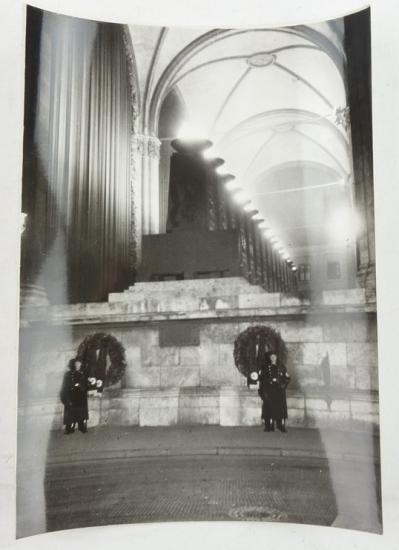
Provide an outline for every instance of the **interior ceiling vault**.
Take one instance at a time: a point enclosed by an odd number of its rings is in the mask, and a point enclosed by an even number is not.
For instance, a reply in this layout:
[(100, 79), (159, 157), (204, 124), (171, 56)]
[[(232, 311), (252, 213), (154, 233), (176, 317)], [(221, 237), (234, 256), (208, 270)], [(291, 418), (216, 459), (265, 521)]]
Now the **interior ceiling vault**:
[(236, 182), (249, 196), (255, 207), (270, 224), (276, 235), (287, 248), (333, 244), (327, 231), (321, 229), (326, 221), (338, 211), (351, 206), (352, 167), (350, 141), (346, 120), (345, 56), (343, 50), (343, 20), (308, 27), (236, 29), (218, 29), (130, 27), (143, 103), (140, 108), (146, 125), (151, 128), (151, 113), (159, 114), (160, 106), (171, 90), (176, 93), (184, 108), (184, 118), (179, 125), (183, 135), (210, 139), (214, 145), (212, 152), (225, 160), (226, 170), (236, 176)]

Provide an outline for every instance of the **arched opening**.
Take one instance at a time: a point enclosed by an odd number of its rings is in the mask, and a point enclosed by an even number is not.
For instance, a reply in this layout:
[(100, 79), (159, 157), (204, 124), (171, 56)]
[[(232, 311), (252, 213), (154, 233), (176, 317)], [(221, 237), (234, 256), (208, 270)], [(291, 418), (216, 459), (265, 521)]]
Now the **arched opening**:
[[(325, 36), (317, 31), (304, 26), (300, 26), (290, 29), (286, 28), (274, 29), (265, 28), (241, 29), (227, 29), (229, 30), (215, 29), (210, 31), (202, 35), (188, 45), (172, 60), (164, 71), (158, 82), (151, 99), (149, 107), (149, 129), (156, 134), (158, 130), (159, 113), (165, 96), (174, 85), (184, 69), (187, 62), (208, 48), (220, 42), (230, 38), (242, 35), (250, 35), (253, 33), (261, 35), (276, 32), (288, 35), (292, 38), (300, 38), (312, 45), (315, 49), (319, 49), (325, 52), (331, 60), (342, 78), (344, 71), (344, 56), (337, 46)], [(200, 67), (207, 65), (203, 64)]]
[[(349, 208), (336, 210), (337, 217), (348, 214), (352, 225), (352, 157), (350, 137), (346, 123), (347, 89), (345, 74), (345, 52), (342, 38), (343, 26), (342, 22), (333, 29), (326, 25), (318, 31), (309, 27), (213, 30), (196, 37), (171, 58), (160, 75), (151, 98), (149, 125), (162, 138), (177, 131), (180, 139), (209, 139), (214, 145), (205, 155), (207, 159), (222, 159), (224, 163), (220, 170), (235, 177), (235, 181), (228, 185), (229, 196), (245, 205), (245, 211), (252, 212), (267, 231), (263, 234), (271, 248), (277, 251), (277, 259), (287, 263), (294, 279), (298, 270), (297, 260), (305, 266), (307, 256), (318, 256), (317, 263), (323, 264), (318, 280), (323, 291), (354, 286), (354, 276), (347, 277), (348, 256), (355, 254), (354, 237), (349, 244), (350, 252), (340, 259), (335, 244), (326, 243), (314, 250), (308, 242), (308, 226), (312, 217), (334, 218), (333, 213), (325, 212), (332, 192), (345, 194)], [(167, 130), (166, 105), (172, 113), (170, 93), (177, 88), (185, 104), (184, 118), (176, 118), (182, 127)], [(285, 221), (295, 218), (303, 238), (294, 251), (286, 232)], [(292, 189), (273, 189), (271, 170), (279, 171), (280, 180), (290, 180)], [(266, 201), (260, 188), (268, 188), (270, 183), (274, 193)], [(311, 164), (326, 168), (328, 175), (308, 169)], [(294, 163), (298, 166), (297, 171), (279, 168)], [(270, 286), (271, 291), (280, 290), (279, 275), (276, 283)], [(273, 202), (278, 206), (272, 213), (266, 204)], [(333, 227), (330, 233), (336, 232), (336, 220), (331, 220)], [(316, 192), (311, 193), (312, 184), (318, 187)]]

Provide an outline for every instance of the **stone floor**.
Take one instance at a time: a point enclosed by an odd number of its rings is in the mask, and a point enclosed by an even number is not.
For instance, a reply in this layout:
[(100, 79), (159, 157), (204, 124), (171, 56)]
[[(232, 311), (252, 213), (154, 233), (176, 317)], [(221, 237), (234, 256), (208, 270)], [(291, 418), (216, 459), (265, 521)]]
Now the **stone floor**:
[(231, 454), (273, 456), (283, 456), (348, 460), (368, 460), (379, 461), (379, 438), (370, 432), (352, 432), (337, 430), (325, 430), (290, 428), (286, 435), (280, 432), (264, 433), (261, 426), (222, 427), (218, 426), (178, 426), (165, 427), (140, 427), (136, 426), (124, 427), (111, 426), (90, 428), (87, 434), (76, 433), (65, 436), (61, 430), (51, 433), (46, 457), (49, 463), (100, 459), (109, 457), (118, 458), (127, 458), (160, 455)]
[[(294, 429), (287, 434), (263, 432), (261, 428), (201, 427), (146, 428), (93, 428), (86, 434), (77, 433), (66, 436), (60, 432), (51, 434), (48, 446), (47, 464), (44, 469), (45, 531), (52, 531), (87, 526), (141, 522), (212, 520), (275, 521), (330, 525), (375, 532), (381, 532), (379, 485), (378, 438), (366, 434)], [(18, 480), (19, 502), (25, 502), (19, 509), (32, 510), (37, 502), (36, 496), (28, 493), (29, 484), (23, 483), (35, 470), (34, 461), (20, 462)], [(24, 522), (28, 520), (21, 511), (18, 515), (18, 528), (21, 537), (28, 534)]]
[(173, 457), (108, 460), (102, 463), (79, 465), (57, 465), (49, 468), (46, 479), (47, 507), (47, 527), (49, 531), (68, 528), (121, 523), (158, 521), (211, 520), (268, 520), (331, 525), (337, 515), (335, 499), (330, 486), (329, 473), (327, 467), (307, 468), (288, 459), (276, 463), (270, 458), (231, 456), (201, 456), (193, 457)]

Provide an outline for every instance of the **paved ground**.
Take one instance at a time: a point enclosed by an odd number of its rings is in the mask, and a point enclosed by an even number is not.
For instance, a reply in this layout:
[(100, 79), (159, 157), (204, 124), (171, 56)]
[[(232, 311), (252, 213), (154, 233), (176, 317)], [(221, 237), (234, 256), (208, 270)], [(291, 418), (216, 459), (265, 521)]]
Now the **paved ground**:
[(269, 459), (251, 457), (247, 458), (230, 456), (201, 456), (193, 458), (180, 457), (110, 460), (102, 463), (49, 468), (46, 480), (47, 498), (47, 528), (51, 530), (102, 524), (159, 521), (252, 519), (259, 520), (291, 521), (330, 525), (336, 517), (336, 504), (330, 485), (328, 468), (309, 469), (304, 465), (293, 464), (289, 459), (277, 464)]
[(229, 520), (284, 521), (339, 526), (377, 532), (381, 531), (379, 503), (378, 439), (370, 435), (328, 431), (321, 434), (315, 430), (292, 430), (287, 434), (262, 432), (262, 428), (224, 428), (220, 427), (122, 428), (105, 427), (92, 429), (86, 434), (77, 433), (67, 436), (57, 431), (50, 437), (45, 475), (46, 531), (86, 526), (138, 522), (198, 520)]
[(261, 427), (180, 426), (164, 427), (108, 427), (91, 428), (87, 434), (76, 433), (65, 436), (62, 431), (52, 432), (49, 443), (47, 456), (50, 463), (77, 460), (86, 460), (111, 458), (127, 458), (166, 455), (175, 456), (203, 454), (233, 454), (265, 456), (277, 456), (338, 459), (364, 461), (379, 461), (379, 439), (371, 434), (356, 432), (346, 432), (335, 430), (290, 429), (286, 435), (280, 432), (264, 433)]

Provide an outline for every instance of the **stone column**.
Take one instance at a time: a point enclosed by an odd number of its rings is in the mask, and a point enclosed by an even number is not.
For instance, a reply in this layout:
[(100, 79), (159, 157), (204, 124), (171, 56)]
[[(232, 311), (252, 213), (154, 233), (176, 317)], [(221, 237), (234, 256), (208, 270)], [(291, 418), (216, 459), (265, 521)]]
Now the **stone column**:
[(131, 251), (131, 264), (136, 270), (141, 261), (142, 223), (142, 214), (143, 210), (142, 203), (142, 163), (144, 146), (142, 136), (137, 134), (135, 134), (132, 139), (131, 157), (131, 185), (132, 201), (131, 224), (131, 232), (135, 245)]
[[(44, 12), (40, 35), (35, 32), (36, 24), (28, 16), (27, 29), (28, 43), (33, 43), (31, 50), (38, 50), (39, 61), (27, 54), (27, 66), (34, 81), (27, 89), (26, 104), (31, 106), (25, 119), (27, 131), (24, 142), (23, 211), (28, 214), (27, 245), (23, 242), (23, 282), (30, 285), (26, 292), (24, 288), (20, 298), (27, 301), (41, 302), (43, 298), (42, 285), (53, 303), (103, 301), (110, 292), (123, 290), (131, 282), (134, 266), (134, 222), (131, 215), (132, 205), (131, 144), (132, 129), (136, 115), (129, 77), (129, 65), (120, 26), (92, 22)], [(60, 269), (63, 273), (62, 284), (59, 273)]]
[(374, 201), (373, 176), (371, 98), (371, 49), (370, 26), (370, 13), (368, 9), (352, 15), (345, 19), (345, 45), (347, 60), (348, 95), (350, 111), (351, 142), (353, 154), (354, 192), (355, 206), (362, 223), (362, 230), (357, 239), (357, 252), (358, 268), (357, 279), (359, 286), (364, 287), (369, 297), (375, 296), (375, 253), (374, 230)]
[(172, 139), (163, 139), (160, 150), (160, 162), (159, 203), (160, 212), (159, 213), (159, 233), (165, 233), (166, 229), (168, 212), (169, 183), (170, 179), (170, 160), (174, 150), (171, 144)]
[(142, 235), (155, 234), (159, 233), (160, 225), (160, 218), (159, 197), (160, 191), (159, 178), (160, 148), (161, 142), (157, 137), (144, 134), (136, 134), (133, 139), (134, 145), (134, 153), (136, 157), (136, 194), (141, 194), (141, 212), (137, 220), (141, 220), (141, 224), (137, 223), (137, 232), (140, 233), (140, 226)]

